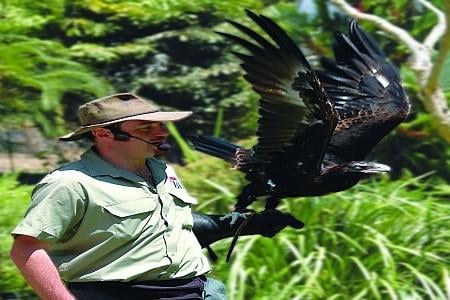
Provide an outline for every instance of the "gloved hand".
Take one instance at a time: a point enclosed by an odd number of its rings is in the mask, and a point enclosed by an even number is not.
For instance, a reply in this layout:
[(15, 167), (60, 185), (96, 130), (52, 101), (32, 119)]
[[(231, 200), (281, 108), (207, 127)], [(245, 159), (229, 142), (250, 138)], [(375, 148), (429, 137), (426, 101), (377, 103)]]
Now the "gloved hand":
[(257, 213), (249, 216), (250, 219), (247, 224), (243, 229), (240, 235), (248, 235), (259, 234), (266, 237), (272, 237), (288, 226), (298, 229), (302, 228), (304, 224), (289, 213), (283, 213), (274, 210), (265, 212)]
[[(225, 219), (221, 221), (222, 215), (208, 215), (193, 213), (194, 224), (193, 227), (193, 231), (202, 247), (205, 247), (218, 240), (234, 236), (240, 225), (245, 221), (245, 217), (239, 217), (235, 225), (231, 226), (229, 220)], [(276, 211), (268, 211), (247, 216), (249, 219), (242, 231), (239, 235), (250, 235), (259, 234), (268, 237), (272, 237), (288, 226), (299, 229), (303, 227), (303, 223), (288, 213), (283, 213)]]

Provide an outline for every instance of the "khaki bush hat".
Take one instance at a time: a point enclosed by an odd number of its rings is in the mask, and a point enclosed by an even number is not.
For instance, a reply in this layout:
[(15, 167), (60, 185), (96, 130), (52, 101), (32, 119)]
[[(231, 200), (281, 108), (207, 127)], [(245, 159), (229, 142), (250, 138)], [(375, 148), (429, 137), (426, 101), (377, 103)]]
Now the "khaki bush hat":
[(83, 138), (83, 134), (95, 128), (102, 127), (115, 123), (131, 120), (164, 121), (176, 121), (187, 117), (193, 113), (190, 111), (164, 112), (159, 110), (155, 105), (131, 93), (121, 93), (97, 99), (80, 106), (78, 110), (78, 114), (81, 125), (76, 131), (60, 137), (61, 141), (71, 141)]

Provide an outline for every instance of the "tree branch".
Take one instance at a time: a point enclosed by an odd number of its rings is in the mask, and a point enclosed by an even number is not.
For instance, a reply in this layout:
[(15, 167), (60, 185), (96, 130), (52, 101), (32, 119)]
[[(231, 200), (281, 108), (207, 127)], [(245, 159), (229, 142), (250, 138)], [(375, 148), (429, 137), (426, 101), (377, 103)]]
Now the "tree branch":
[[(446, 59), (448, 55), (450, 48), (450, 29), (447, 25), (450, 21), (450, 5), (448, 1), (444, 1), (448, 7), (446, 8), (447, 13), (445, 14), (441, 12), (438, 14), (445, 19), (440, 21), (441, 24), (437, 24), (433, 29), (432, 32), (435, 31), (436, 27), (439, 27), (439, 31), (443, 31), (436, 34), (439, 34), (439, 38), (443, 37), (441, 41), (439, 50), (438, 55), (433, 65), (432, 69), (430, 73), (427, 81), (424, 87), (425, 91), (429, 94), (433, 94), (439, 86), (439, 78)], [(426, 38), (428, 39), (432, 33)], [(420, 0), (422, 2), (426, 0)]]
[(416, 40), (405, 30), (397, 26), (382, 18), (375, 15), (364, 13), (358, 10), (350, 5), (344, 0), (331, 0), (331, 2), (340, 8), (350, 16), (358, 20), (364, 20), (369, 21), (373, 23), (382, 30), (390, 34), (404, 42), (413, 53), (414, 56), (418, 56), (422, 55), (423, 51), (423, 45)]
[(446, 14), (445, 14), (433, 5), (433, 4), (426, 0), (419, 0), (420, 3), (434, 13), (435, 13), (438, 19), (438, 22), (433, 28), (424, 40), (423, 44), (430, 49), (433, 49), (435, 45), (444, 34), (445, 34), (448, 22), (446, 22)]

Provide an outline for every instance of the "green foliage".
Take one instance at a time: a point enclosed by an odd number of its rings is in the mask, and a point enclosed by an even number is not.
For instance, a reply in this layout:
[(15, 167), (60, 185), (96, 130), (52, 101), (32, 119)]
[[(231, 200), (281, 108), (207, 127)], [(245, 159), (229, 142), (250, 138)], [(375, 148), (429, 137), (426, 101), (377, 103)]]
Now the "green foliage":
[(100, 23), (85, 19), (81, 18), (73, 18), (69, 19), (65, 19), (60, 22), (61, 29), (62, 29), (67, 37), (79, 37), (81, 36), (93, 38), (99, 38), (116, 33), (117, 27), (109, 24)]
[(254, 99), (254, 95), (249, 96), (249, 87), (241, 78), (241, 72), (235, 58), (229, 54), (227, 43), (213, 31), (222, 27), (225, 18), (235, 19), (244, 17), (243, 11), (235, 8), (242, 7), (257, 9), (265, 5), (261, 0), (236, 1), (189, 0), (156, 1), (92, 1), (79, 0), (66, 3), (66, 9), (64, 18), (50, 22), (46, 29), (71, 46), (71, 55), (76, 60), (92, 66), (119, 90), (132, 90), (152, 100), (163, 107), (195, 111), (195, 116), (181, 123), (178, 129), (184, 134), (204, 130), (208, 133), (212, 133), (219, 111), (223, 110), (223, 117), (226, 121), (221, 131), (225, 136), (245, 137), (254, 131), (256, 125)]
[[(337, 22), (340, 20), (332, 20), (328, 14), (328, 12), (324, 12), (324, 15), (319, 14), (316, 18), (312, 18), (310, 14), (306, 12), (299, 11), (295, 3), (289, 3), (281, 2), (265, 8), (262, 12), (263, 14), (268, 16), (278, 23), (301, 48), (313, 63), (317, 63), (312, 56), (319, 55), (329, 55), (331, 52), (330, 46), (332, 41), (333, 36), (332, 35), (335, 30), (338, 30), (342, 23)], [(318, 11), (321, 5), (321, 4), (317, 2), (316, 4)]]
[(135, 61), (139, 61), (143, 59), (147, 56), (155, 52), (151, 45), (138, 43), (124, 44), (109, 47), (90, 43), (80, 43), (73, 45), (70, 49), (71, 57), (78, 59), (86, 63), (95, 65), (100, 68), (102, 66), (117, 64), (118, 62), (122, 63), (127, 60), (131, 63)]
[(18, 186), (15, 175), (4, 175), (0, 177), (0, 197), (2, 200), (0, 208), (0, 279), (0, 291), (28, 291), (30, 290), (20, 273), (10, 259), (8, 254), (12, 244), (12, 238), (10, 233), (19, 222), (23, 216), (30, 201), (31, 186)]
[(0, 2), (0, 33), (23, 35), (30, 33), (38, 32), (44, 28), (50, 22), (60, 17), (64, 10), (64, 0), (49, 0), (45, 1), (23, 0), (4, 0)]
[[(227, 18), (255, 27), (245, 16), (244, 7), (271, 17), (283, 27), (303, 49), (313, 65), (317, 66), (319, 56), (330, 55), (333, 30), (344, 30), (348, 17), (333, 10), (323, 1), (314, 2), (316, 12), (299, 12), (297, 4), (290, 2), (253, 0), (239, 1), (187, 0), (153, 1), (116, 0), (74, 1), (53, 0), (47, 4), (13, 0), (8, 2), (9, 13), (4, 13), (9, 22), (0, 20), (0, 26), (17, 23), (18, 29), (10, 32), (39, 37), (44, 44), (46, 39), (59, 41), (49, 56), (72, 62), (77, 61), (79, 66), (65, 65), (69, 72), (63, 72), (60, 66), (51, 65), (44, 70), (49, 76), (35, 74), (43, 63), (31, 64), (32, 69), (21, 76), (7, 75), (2, 83), (9, 91), (17, 91), (17, 95), (0, 104), (0, 108), (10, 119), (23, 120), (31, 113), (34, 120), (47, 133), (63, 126), (62, 116), (74, 122), (77, 106), (95, 95), (106, 94), (108, 90), (127, 91), (132, 90), (154, 101), (164, 108), (174, 108), (194, 111), (194, 116), (177, 125), (181, 134), (201, 133), (212, 134), (217, 133), (217, 117), (221, 118), (220, 135), (231, 140), (249, 137), (254, 134), (258, 117), (257, 110), (258, 96), (242, 78), (238, 60), (229, 51), (238, 50), (213, 31), (236, 32), (223, 21)], [(420, 91), (415, 74), (402, 65), (402, 71), (413, 105), (413, 113), (405, 127), (410, 132), (398, 139), (407, 144), (417, 145), (422, 142), (416, 135), (430, 137), (426, 148), (431, 151), (422, 155), (433, 157), (429, 163), (425, 160), (416, 160), (412, 149), (422, 152), (424, 147), (408, 147), (402, 151), (402, 157), (408, 158), (400, 161), (397, 157), (382, 157), (384, 162), (405, 166), (419, 174), (436, 167), (436, 163), (447, 160), (445, 145), (432, 134), (435, 130), (431, 124), (413, 121), (425, 112), (417, 100), (417, 95)], [(419, 3), (408, 1), (391, 2), (384, 0), (371, 1), (361, 1), (357, 3), (359, 9), (380, 15), (405, 28), (418, 38), (422, 38), (436, 21), (436, 17)], [(391, 59), (401, 65), (409, 55), (405, 48), (384, 36), (376, 35), (377, 39)], [(33, 27), (27, 27), (21, 23), (25, 16), (41, 20)], [(364, 22), (363, 27), (374, 34), (378, 33), (372, 24)], [(385, 145), (379, 149), (387, 149), (387, 153), (398, 151), (396, 144), (390, 147)], [(114, 88), (99, 90), (100, 86), (106, 87), (104, 81), (110, 82)], [(450, 77), (442, 74), (441, 81), (446, 88), (445, 78)], [(443, 1), (433, 1), (439, 6)], [(92, 73), (101, 74), (101, 79)], [(64, 91), (60, 87), (64, 81)], [(19, 58), (17, 65), (22, 65)]]
[[(430, 176), (414, 177), (406, 173), (397, 181), (391, 181), (387, 176), (364, 182), (347, 191), (323, 197), (313, 197), (283, 200), (280, 210), (292, 213), (307, 225), (300, 231), (288, 228), (272, 239), (254, 236), (240, 238), (230, 265), (224, 261), (231, 240), (218, 242), (212, 246), (220, 258), (214, 267), (212, 276), (226, 283), (229, 299), (445, 299), (450, 292), (449, 280), (450, 246), (449, 204), (446, 200), (450, 191), (446, 183)], [(236, 194), (245, 182), (237, 171), (226, 170), (228, 165), (215, 159), (202, 156), (198, 161), (177, 170), (187, 189), (200, 200), (199, 211), (212, 213), (225, 213), (231, 208)], [(255, 207), (262, 208), (260, 202)]]
[(220, 137), (222, 128), (223, 120), (223, 109), (221, 106), (218, 111), (216, 120), (214, 128), (214, 133), (212, 134), (216, 137)]
[(235, 196), (244, 183), (244, 179), (240, 172), (230, 171), (230, 165), (224, 161), (210, 158), (199, 152), (198, 159), (190, 163), (183, 167), (176, 167), (177, 173), (183, 180), (183, 183), (191, 195), (201, 200), (200, 203), (196, 208), (196, 210), (209, 213), (226, 213), (231, 210), (234, 203)]
[(206, 11), (210, 16), (205, 20), (210, 20), (227, 17), (237, 17), (240, 13), (235, 7), (261, 7), (261, 1), (255, 0), (234, 0), (228, 1), (198, 0), (194, 1), (184, 0), (157, 1), (151, 0), (142, 0), (138, 1), (134, 0), (116, 1), (94, 0), (75, 0), (68, 7), (73, 15), (83, 15), (88, 12), (92, 15), (96, 15), (98, 19), (102, 19), (114, 24), (125, 24), (130, 27), (140, 30), (168, 23), (195, 24)]
[[(395, 2), (386, 0), (363, 0), (359, 8), (364, 11), (369, 12), (382, 17), (395, 24), (400, 26), (408, 31), (414, 36), (421, 40), (428, 34), (430, 28), (436, 24), (437, 18), (435, 14), (421, 4), (420, 1), (410, 1), (406, 0), (396, 1)], [(442, 1), (440, 0), (432, 0), (432, 4), (441, 9), (443, 8)]]
[[(209, 133), (212, 133), (217, 115), (222, 108), (224, 117), (227, 118), (227, 126), (222, 129), (230, 136), (242, 136), (249, 133), (251, 128), (246, 128), (242, 125), (251, 108), (248, 100), (240, 91), (242, 82), (238, 79), (240, 72), (234, 64), (224, 63), (226, 64), (217, 64), (206, 69), (198, 66), (193, 66), (185, 68), (181, 67), (177, 74), (161, 74), (165, 71), (155, 71), (137, 81), (139, 94), (150, 95), (150, 98), (161, 104), (185, 110), (192, 110), (196, 114), (191, 118), (183, 122), (184, 128), (200, 130), (204, 130)], [(167, 67), (167, 72), (172, 72), (176, 67), (170, 63)]]
[[(449, 93), (450, 95), (450, 55), (448, 55), (445, 62), (443, 67), (442, 68), (443, 71), (442, 72), (440, 78), (440, 84), (443, 89), (445, 93)], [(447, 97), (448, 101), (450, 98), (450, 97)]]
[(0, 107), (0, 112), (7, 117), (3, 122), (8, 122), (8, 116), (12, 118), (25, 120), (32, 116), (32, 121), (38, 124), (46, 135), (59, 135), (64, 123), (62, 119), (64, 109), (61, 105), (61, 100), (66, 92), (73, 91), (80, 91), (100, 95), (110, 91), (109, 85), (101, 79), (97, 77), (84, 66), (69, 59), (66, 49), (60, 43), (22, 37), (12, 37), (13, 41), (7, 41), (0, 44), (0, 73), (2, 77), (1, 85), (3, 96), (6, 100)]
[(422, 174), (426, 172), (434, 172), (436, 176), (440, 177), (448, 181), (450, 180), (450, 171), (448, 167), (450, 160), (450, 149), (447, 144), (436, 136), (430, 134), (433, 125), (429, 115), (420, 112), (413, 121), (405, 123), (399, 126), (395, 132), (387, 136), (374, 150), (369, 159), (376, 160), (390, 165), (394, 170), (392, 175), (395, 179), (401, 174), (402, 170), (408, 170), (414, 174)]
[(197, 158), (197, 153), (193, 150), (191, 148), (188, 144), (182, 137), (178, 131), (174, 123), (169, 121), (166, 125), (168, 130), (173, 138), (174, 138), (181, 150), (184, 156), (188, 162), (194, 162)]

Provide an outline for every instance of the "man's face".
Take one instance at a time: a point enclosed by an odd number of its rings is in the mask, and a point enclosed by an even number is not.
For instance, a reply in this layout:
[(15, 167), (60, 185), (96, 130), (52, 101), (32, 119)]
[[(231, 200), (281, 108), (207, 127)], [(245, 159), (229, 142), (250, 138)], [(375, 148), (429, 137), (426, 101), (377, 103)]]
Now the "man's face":
[(128, 121), (125, 121), (120, 124), (120, 130), (136, 138), (131, 137), (127, 140), (124, 141), (115, 139), (111, 130), (103, 127), (93, 129), (92, 132), (95, 138), (95, 144), (97, 148), (101, 153), (104, 158), (114, 158), (119, 161), (124, 159), (131, 162), (136, 162), (140, 164), (148, 158), (154, 156), (159, 156), (165, 154), (166, 151), (158, 150), (158, 145), (164, 142), (168, 135), (169, 134), (162, 122), (158, 122), (137, 120), (132, 120)]
[(146, 121), (138, 120), (131, 120), (129, 121), (124, 121), (121, 125), (122, 131), (126, 132), (132, 135), (143, 139), (149, 142), (160, 141), (164, 141), (167, 136), (168, 136), (168, 132), (163, 122)]
[(131, 135), (139, 138), (149, 143), (155, 143), (156, 145), (151, 145), (144, 142), (135, 138), (131, 138), (125, 143), (129, 143), (126, 145), (132, 147), (136, 151), (144, 150), (148, 152), (149, 156), (160, 155), (164, 154), (164, 151), (157, 150), (157, 145), (161, 143), (165, 142), (166, 139), (169, 134), (163, 122), (146, 121), (138, 120), (131, 120), (129, 121), (124, 121), (121, 125), (121, 130)]

